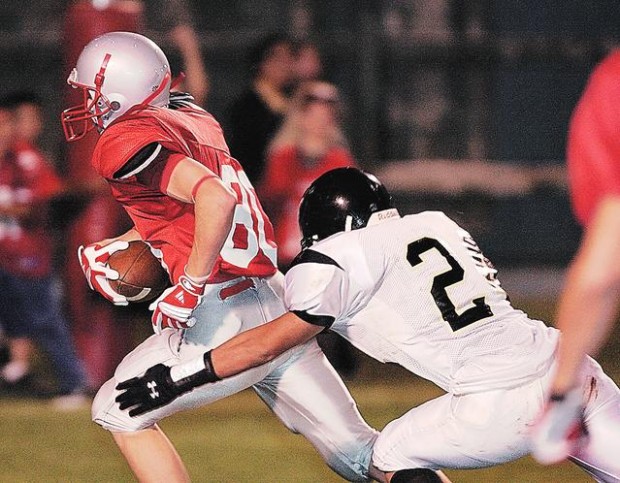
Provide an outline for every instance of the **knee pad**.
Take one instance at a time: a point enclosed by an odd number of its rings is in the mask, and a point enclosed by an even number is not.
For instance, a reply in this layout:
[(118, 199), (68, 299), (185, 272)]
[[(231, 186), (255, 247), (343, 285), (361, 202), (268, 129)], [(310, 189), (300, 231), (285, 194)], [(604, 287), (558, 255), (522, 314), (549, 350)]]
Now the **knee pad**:
[(409, 469), (396, 471), (391, 478), (391, 483), (441, 483), (441, 480), (435, 471), (425, 468), (419, 468), (417, 469)]

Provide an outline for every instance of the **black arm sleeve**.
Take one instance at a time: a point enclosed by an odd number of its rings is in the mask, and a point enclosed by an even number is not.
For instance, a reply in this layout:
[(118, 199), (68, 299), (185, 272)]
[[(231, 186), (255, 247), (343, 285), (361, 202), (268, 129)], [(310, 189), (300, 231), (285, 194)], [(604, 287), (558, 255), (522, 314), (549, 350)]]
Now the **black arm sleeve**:
[(124, 179), (137, 174), (142, 171), (160, 157), (168, 158), (169, 152), (158, 143), (154, 142), (149, 144), (142, 148), (122, 166), (119, 170), (114, 173), (114, 179)]

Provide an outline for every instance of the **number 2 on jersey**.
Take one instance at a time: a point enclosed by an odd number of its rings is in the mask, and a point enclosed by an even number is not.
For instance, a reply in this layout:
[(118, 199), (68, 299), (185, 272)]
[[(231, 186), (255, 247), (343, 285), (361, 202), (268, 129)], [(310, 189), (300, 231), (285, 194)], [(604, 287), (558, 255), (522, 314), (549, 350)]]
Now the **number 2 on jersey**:
[(461, 314), (457, 314), (454, 304), (447, 295), (446, 287), (461, 282), (464, 278), (464, 270), (449, 252), (438, 240), (426, 237), (410, 243), (407, 248), (407, 260), (413, 268), (423, 262), (421, 255), (431, 249), (435, 248), (449, 264), (451, 269), (434, 277), (431, 290), (431, 294), (445, 321), (449, 324), (454, 332), (482, 319), (493, 315), (491, 309), (485, 302), (484, 296), (471, 301), (474, 305)]

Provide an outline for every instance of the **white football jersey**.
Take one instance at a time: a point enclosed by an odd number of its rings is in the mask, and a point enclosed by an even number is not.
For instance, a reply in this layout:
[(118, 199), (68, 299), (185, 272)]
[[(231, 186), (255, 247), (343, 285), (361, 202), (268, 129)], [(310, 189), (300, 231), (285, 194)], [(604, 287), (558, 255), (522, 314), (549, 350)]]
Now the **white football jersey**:
[(336, 234), (315, 244), (300, 254), (286, 275), (285, 303), (288, 308), (307, 322), (324, 326), (341, 335), (362, 351), (379, 361), (395, 363), (455, 394), (459, 394), (517, 386), (538, 377), (550, 367), (559, 332), (513, 308), (496, 277), (496, 272), (469, 234), (441, 212), (428, 212), (400, 217), (395, 209), (373, 214), (366, 228)]

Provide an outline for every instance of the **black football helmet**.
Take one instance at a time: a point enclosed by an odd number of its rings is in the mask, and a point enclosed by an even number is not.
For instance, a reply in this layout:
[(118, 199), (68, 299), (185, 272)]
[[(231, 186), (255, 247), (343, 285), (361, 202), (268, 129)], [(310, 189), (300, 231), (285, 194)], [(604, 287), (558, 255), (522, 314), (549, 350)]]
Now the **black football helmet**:
[(302, 248), (307, 248), (317, 241), (321, 240), (338, 232), (358, 229), (366, 226), (371, 215), (376, 212), (392, 208), (392, 199), (387, 190), (376, 177), (355, 168), (348, 167), (335, 169), (325, 173), (315, 180), (305, 192), (299, 208), (299, 223), (302, 234)]

